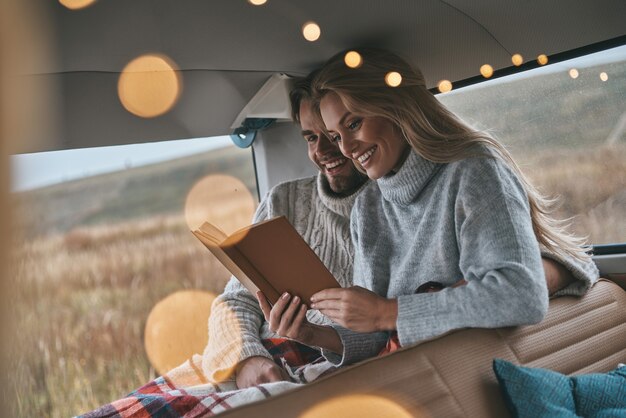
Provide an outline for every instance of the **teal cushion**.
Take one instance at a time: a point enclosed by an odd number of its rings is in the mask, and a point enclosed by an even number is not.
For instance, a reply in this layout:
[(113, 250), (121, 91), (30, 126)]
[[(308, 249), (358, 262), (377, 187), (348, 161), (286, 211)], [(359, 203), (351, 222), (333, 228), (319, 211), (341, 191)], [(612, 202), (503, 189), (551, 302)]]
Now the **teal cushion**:
[(506, 404), (514, 417), (525, 418), (559, 417), (560, 418), (577, 417), (575, 412), (576, 408), (572, 391), (572, 382), (568, 377), (559, 373), (543, 369), (534, 369), (517, 366), (502, 359), (494, 359), (493, 368), (500, 385)]
[(501, 359), (494, 359), (493, 368), (500, 385), (506, 404), (514, 417), (575, 417), (579, 416), (588, 417), (626, 417), (626, 365), (607, 373), (583, 375), (569, 377), (557, 372), (541, 369), (518, 366)]
[(626, 417), (626, 366), (622, 366), (606, 374), (595, 374), (575, 376), (571, 378), (573, 385), (573, 390), (577, 413), (585, 417), (589, 416), (598, 417)]

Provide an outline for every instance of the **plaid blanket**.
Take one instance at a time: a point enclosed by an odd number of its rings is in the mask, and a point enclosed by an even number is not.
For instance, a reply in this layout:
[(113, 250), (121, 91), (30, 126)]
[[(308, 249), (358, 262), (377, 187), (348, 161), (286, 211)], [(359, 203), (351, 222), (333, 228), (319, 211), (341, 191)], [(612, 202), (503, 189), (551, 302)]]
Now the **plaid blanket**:
[(293, 341), (284, 339), (272, 339), (262, 341), (277, 364), (285, 369), (292, 381), (287, 381), (268, 383), (244, 389), (237, 389), (235, 381), (230, 380), (217, 384), (209, 383), (203, 373), (201, 365), (202, 358), (198, 353), (181, 365), (134, 391), (125, 397), (105, 405), (91, 412), (78, 416), (84, 418), (120, 418), (124, 417), (143, 418), (160, 417), (164, 418), (185, 417), (202, 417), (211, 416), (240, 405), (265, 399), (271, 396), (297, 387), (336, 370), (335, 366), (328, 362), (321, 356), (319, 351)]

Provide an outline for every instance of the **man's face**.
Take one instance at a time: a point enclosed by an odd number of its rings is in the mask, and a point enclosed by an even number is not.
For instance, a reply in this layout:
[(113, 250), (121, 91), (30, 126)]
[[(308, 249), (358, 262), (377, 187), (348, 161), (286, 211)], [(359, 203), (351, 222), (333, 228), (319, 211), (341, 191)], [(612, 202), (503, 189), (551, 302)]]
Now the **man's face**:
[(303, 136), (307, 142), (308, 150), (308, 155), (311, 160), (320, 170), (327, 180), (332, 191), (339, 195), (345, 196), (351, 194), (363, 184), (367, 178), (357, 170), (351, 161), (342, 154), (337, 145), (331, 143), (329, 139), (323, 132), (321, 128), (315, 120), (312, 109), (311, 103), (306, 100), (302, 100), (300, 107), (299, 114), (302, 131)]

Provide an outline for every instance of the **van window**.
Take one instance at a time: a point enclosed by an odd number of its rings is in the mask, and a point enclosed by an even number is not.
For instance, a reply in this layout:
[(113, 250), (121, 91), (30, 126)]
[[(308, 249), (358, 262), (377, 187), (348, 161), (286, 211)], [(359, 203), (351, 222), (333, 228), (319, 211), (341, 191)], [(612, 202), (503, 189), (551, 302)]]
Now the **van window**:
[(437, 96), (448, 108), (476, 128), (488, 131), (506, 145), (524, 172), (545, 196), (559, 197), (555, 213), (560, 218), (571, 218), (572, 231), (579, 235), (587, 236), (590, 244), (601, 244), (626, 242), (626, 84), (626, 47), (619, 47), (571, 60), (549, 65), (519, 74), (495, 79), (442, 94)]
[[(185, 214), (185, 204), (195, 185), (202, 183), (206, 186), (195, 199), (211, 214), (224, 215), (227, 221), (240, 212), (249, 223), (256, 201), (256, 184), (251, 150), (231, 146), (150, 165), (136, 166), (130, 161), (122, 170), (14, 193), (17, 240), (11, 255), (14, 272), (6, 280), (13, 293), (7, 309), (15, 320), (11, 341), (6, 346), (13, 363), (6, 379), (21, 400), (10, 405), (6, 416), (72, 416), (94, 409), (155, 378), (159, 373), (148, 357), (145, 339), (147, 319), (160, 303), (172, 295), (179, 295), (169, 302), (205, 310), (199, 313), (208, 316), (210, 303), (197, 303), (221, 292), (230, 274), (190, 232)], [(237, 206), (237, 200), (210, 194), (234, 179), (245, 186), (250, 196), (244, 209)], [(39, 168), (48, 170), (48, 178), (61, 177), (44, 161), (40, 161)], [(184, 141), (171, 141), (172, 152), (191, 147)], [(169, 344), (153, 343), (157, 348), (154, 356), (160, 356), (159, 347), (167, 353)], [(197, 328), (206, 336), (206, 316)], [(109, 151), (100, 148), (101, 156)]]

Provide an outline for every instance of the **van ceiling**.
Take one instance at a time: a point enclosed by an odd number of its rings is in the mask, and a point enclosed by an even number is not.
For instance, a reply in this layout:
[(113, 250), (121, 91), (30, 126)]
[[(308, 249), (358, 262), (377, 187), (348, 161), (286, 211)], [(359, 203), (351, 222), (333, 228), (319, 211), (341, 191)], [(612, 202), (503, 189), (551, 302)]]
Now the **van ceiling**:
[[(272, 73), (305, 75), (335, 53), (349, 47), (374, 46), (391, 49), (418, 65), (423, 71), (430, 87), (442, 79), (456, 81), (478, 76), (480, 66), (488, 62), (495, 70), (510, 67), (512, 54), (519, 53), (529, 62), (541, 54), (551, 55), (626, 35), (626, 2), (622, 0), (577, 1), (573, 0), (480, 0), (269, 0), (261, 7), (243, 0), (100, 0), (85, 9), (70, 10), (55, 1), (21, 0), (37, 10), (48, 28), (48, 59), (33, 60), (34, 64), (22, 71), (27, 77), (50, 83), (57, 120), (48, 142), (26, 141), (18, 152), (27, 152), (223, 135), (231, 133), (230, 125), (241, 110)], [(173, 109), (162, 116), (146, 119), (132, 115), (122, 107), (117, 95), (117, 84), (121, 71), (129, 61), (145, 53), (159, 53), (169, 57), (179, 68), (183, 83), (182, 93)], [(320, 39), (312, 43), (303, 38), (302, 25), (310, 20), (316, 22), (322, 30)]]

